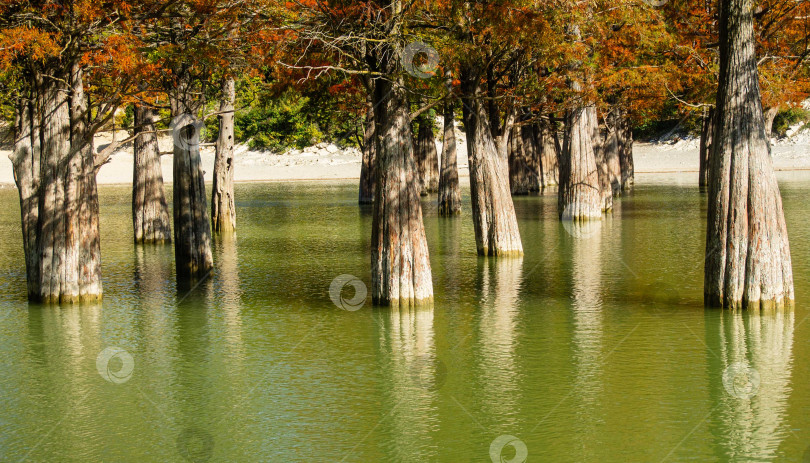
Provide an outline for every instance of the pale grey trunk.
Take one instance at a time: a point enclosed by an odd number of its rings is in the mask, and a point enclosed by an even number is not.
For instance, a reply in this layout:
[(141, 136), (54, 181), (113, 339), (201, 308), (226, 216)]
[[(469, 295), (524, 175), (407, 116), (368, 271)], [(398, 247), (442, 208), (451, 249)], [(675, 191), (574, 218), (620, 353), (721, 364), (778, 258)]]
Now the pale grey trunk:
[(602, 210), (605, 211), (611, 210), (613, 206), (613, 198), (607, 161), (601, 132), (598, 121), (597, 108), (593, 105), (586, 106), (586, 112), (588, 119), (588, 123), (592, 134), (594, 153), (597, 165), (600, 192), (602, 199)]
[(15, 182), (19, 191), (24, 254), (25, 258), (28, 292), (29, 299), (39, 299), (39, 254), (37, 228), (38, 228), (39, 180), (40, 173), (39, 124), (33, 123), (39, 119), (35, 100), (36, 96), (32, 94), (29, 98), (18, 102), (15, 117), (15, 140), (13, 153), (9, 156), (12, 162)]
[[(178, 281), (184, 285), (193, 283), (199, 279), (206, 276), (213, 266), (211, 247), (211, 225), (208, 214), (203, 172), (200, 157), (200, 134), (196, 124), (189, 124), (175, 127), (173, 155), (173, 212), (176, 272)], [(173, 116), (188, 114), (187, 103), (173, 100)]]
[(373, 205), (373, 216), (371, 246), (372, 297), (375, 304), (398, 306), (429, 304), (433, 298), (432, 276), (422, 214), (407, 101), (401, 82), (380, 81), (375, 86), (375, 116), (380, 133), (378, 138), (375, 199)]
[(510, 132), (508, 150), (508, 161), (510, 185), (510, 190), (513, 195), (524, 195), (540, 190), (540, 175), (538, 163), (539, 159), (535, 159), (535, 148), (533, 132), (530, 126), (519, 127), (514, 125)]
[(510, 194), (506, 139), (497, 145), (490, 126), (489, 118), (482, 102), (479, 78), (477, 74), (467, 69), (462, 74), (464, 123), (467, 139), (473, 219), (478, 254), (487, 256), (523, 255), (523, 250), (513, 202)]
[(169, 212), (165, 195), (157, 136), (154, 122), (155, 110), (137, 104), (134, 109), (134, 134), (139, 136), (133, 142), (134, 159), (133, 180), (132, 209), (134, 239), (135, 243), (162, 243), (171, 241), (171, 232)]
[(620, 143), (620, 139), (622, 135), (620, 109), (615, 108), (608, 113), (606, 121), (606, 127), (607, 131), (604, 146), (604, 150), (609, 180), (612, 193), (615, 195), (621, 192), (621, 169), (619, 157)]
[(417, 136), (414, 145), (416, 152), (417, 166), (420, 178), (421, 192), (422, 196), (438, 191), (439, 176), (438, 157), (433, 130), (433, 125), (427, 116), (424, 114), (417, 119), (418, 123)]
[(603, 203), (600, 187), (598, 170), (593, 143), (594, 139), (586, 108), (581, 107), (568, 110), (566, 114), (564, 142), (560, 159), (559, 168), (558, 212), (562, 220), (601, 220)]
[(233, 77), (223, 79), (222, 87), (222, 95), (220, 103), (219, 128), (219, 133), (217, 141), (213, 175), (212, 200), (212, 227), (214, 232), (225, 233), (232, 233), (236, 228), (236, 217), (234, 187), (234, 156), (235, 82)]
[(537, 148), (540, 153), (540, 164), (542, 172), (542, 185), (544, 188), (550, 186), (558, 185), (559, 181), (559, 150), (555, 126), (549, 119), (536, 125)]
[(440, 215), (444, 216), (458, 214), (461, 209), (461, 197), (458, 174), (456, 142), (455, 135), (455, 115), (454, 108), (452, 103), (447, 103), (444, 109), (443, 142), (441, 159), (441, 171), (439, 185), (438, 209)]
[(773, 124), (776, 117), (779, 111), (779, 106), (769, 107), (765, 113), (765, 132), (767, 137), (771, 137), (773, 134)]
[(720, 3), (720, 64), (716, 124), (712, 144), (704, 292), (706, 304), (713, 306), (763, 308), (783, 305), (793, 300), (794, 294), (790, 251), (781, 198), (772, 163), (761, 103), (756, 60), (753, 15), (753, 0), (728, 0)]

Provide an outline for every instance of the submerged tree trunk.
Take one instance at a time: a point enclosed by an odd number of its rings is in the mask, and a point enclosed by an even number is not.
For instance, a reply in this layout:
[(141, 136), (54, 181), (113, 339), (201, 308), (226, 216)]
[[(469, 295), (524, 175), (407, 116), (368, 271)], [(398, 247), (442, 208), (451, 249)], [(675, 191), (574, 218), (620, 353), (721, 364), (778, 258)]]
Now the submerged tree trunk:
[(15, 178), (20, 194), (24, 248), (26, 260), (29, 298), (45, 302), (75, 302), (99, 299), (102, 294), (98, 221), (98, 206), (92, 138), (87, 132), (87, 111), (81, 67), (75, 65), (56, 79), (44, 79), (38, 76), (29, 81), (30, 98), (17, 108), (18, 127), (12, 156)]
[(715, 112), (713, 106), (704, 111), (699, 149), (699, 186), (704, 189), (709, 183), (709, 170), (713, 128), (714, 122), (713, 120)]
[(205, 194), (204, 176), (200, 158), (200, 128), (202, 124), (192, 115), (193, 111), (185, 101), (172, 99), (174, 149), (173, 147), (173, 208), (176, 269), (178, 281), (184, 285), (190, 284), (207, 275), (213, 266), (211, 247), (211, 224), (209, 220)]
[(481, 100), (479, 77), (473, 70), (465, 69), (462, 74), (463, 104), (464, 125), (467, 136), (473, 218), (478, 254), (487, 256), (522, 255), (523, 251), (516, 215), (509, 187), (509, 176), (507, 164), (506, 139), (502, 136), (497, 145), (493, 136), (488, 115)]
[(217, 141), (213, 175), (212, 202), (212, 228), (214, 232), (231, 233), (236, 229), (236, 217), (234, 187), (234, 160), (235, 80), (231, 77), (223, 80), (222, 87), (222, 98), (220, 103), (219, 128), (219, 133)]
[(509, 153), (508, 160), (510, 187), (512, 195), (524, 195), (540, 190), (540, 171), (538, 163), (540, 160), (535, 158), (535, 150), (534, 137), (531, 126), (518, 127), (513, 125), (509, 136), (508, 153)]
[(367, 109), (364, 130), (362, 152), (362, 160), (359, 187), (359, 204), (370, 204), (373, 202), (375, 187), (375, 179), (374, 168), (376, 160), (376, 127), (374, 115), (373, 92), (373, 88), (369, 93), (367, 104)]
[(429, 118), (423, 114), (417, 119), (418, 123), (418, 134), (415, 143), (416, 157), (418, 164), (418, 170), (420, 177), (420, 183), (422, 187), (421, 195), (438, 192), (439, 176), (438, 156), (433, 131), (433, 125)]
[(754, 43), (753, 0), (728, 0), (721, 2), (720, 23), (720, 65), (716, 109), (716, 124), (712, 145), (704, 291), (705, 303), (712, 306), (762, 308), (781, 306), (794, 298), (791, 258), (781, 198), (772, 163), (761, 103)]
[(598, 169), (594, 150), (592, 129), (586, 107), (569, 109), (566, 114), (565, 133), (562, 154), (560, 158), (559, 171), (558, 211), (561, 219), (578, 221), (583, 220), (601, 220), (603, 202), (600, 187)]
[(461, 197), (458, 174), (456, 142), (455, 137), (455, 114), (453, 104), (448, 102), (444, 108), (443, 140), (441, 160), (441, 171), (439, 185), (439, 192), (438, 205), (439, 215), (445, 216), (457, 214), (461, 211)]
[(134, 112), (134, 134), (138, 135), (133, 142), (134, 159), (132, 205), (132, 211), (134, 238), (135, 243), (158, 243), (171, 241), (170, 219), (165, 194), (156, 130), (154, 122), (155, 110), (139, 105), (135, 105)]
[(375, 115), (380, 133), (377, 142), (376, 188), (374, 201), (371, 246), (372, 297), (375, 304), (396, 306), (431, 303), (433, 296), (432, 276), (422, 216), (407, 100), (401, 82), (380, 81), (376, 83), (374, 91)]
[(621, 118), (619, 114), (620, 108), (614, 108), (608, 113), (606, 121), (607, 134), (605, 140), (604, 149), (607, 168), (612, 194), (617, 195), (621, 190), (621, 169), (619, 157), (621, 133)]
[(619, 114), (621, 119), (619, 125), (620, 134), (619, 153), (619, 158), (621, 170), (621, 182), (622, 190), (628, 190), (634, 183), (633, 139), (632, 124), (626, 109), (622, 109)]
[(601, 131), (599, 125), (596, 107), (592, 105), (586, 107), (586, 112), (593, 140), (594, 153), (597, 165), (600, 192), (602, 199), (602, 210), (605, 211), (611, 210), (613, 205), (613, 199), (607, 162)]
[(558, 185), (559, 181), (559, 151), (558, 142), (554, 125), (550, 120), (546, 120), (536, 125), (536, 145), (539, 152), (541, 170), (542, 172), (542, 185), (544, 188), (550, 186)]

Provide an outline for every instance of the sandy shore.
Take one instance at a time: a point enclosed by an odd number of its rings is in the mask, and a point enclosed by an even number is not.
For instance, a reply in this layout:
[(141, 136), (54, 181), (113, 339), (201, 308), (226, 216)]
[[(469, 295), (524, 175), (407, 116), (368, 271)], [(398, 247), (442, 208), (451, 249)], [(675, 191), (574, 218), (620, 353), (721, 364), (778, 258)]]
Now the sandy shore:
[[(241, 182), (346, 179), (360, 178), (361, 153), (355, 149), (342, 149), (336, 145), (322, 144), (302, 150), (292, 150), (282, 154), (249, 150), (246, 145), (237, 145), (235, 179)], [(637, 174), (662, 174), (698, 172), (698, 141), (693, 139), (662, 143), (634, 143), (634, 155)], [(810, 139), (799, 137), (790, 141), (774, 141), (772, 152), (775, 168), (780, 171), (791, 170), (810, 170)], [(98, 178), (99, 184), (127, 184), (132, 182), (132, 166), (133, 162), (132, 145), (128, 144), (116, 152), (111, 161), (100, 168)], [(0, 184), (13, 184), (13, 174), (8, 150), (0, 150)], [(459, 173), (461, 177), (468, 177), (469, 173), (464, 134), (457, 129)], [(202, 149), (202, 160), (206, 181), (212, 180), (214, 153), (213, 147), (207, 146)], [(161, 160), (165, 181), (170, 184), (172, 177), (172, 156), (162, 156)], [(103, 148), (111, 141), (111, 134), (99, 134), (96, 139), (96, 147)], [(160, 151), (171, 151), (172, 137), (163, 137), (160, 141)], [(119, 139), (127, 137), (126, 133), (118, 133)], [(441, 142), (436, 147), (441, 153)]]

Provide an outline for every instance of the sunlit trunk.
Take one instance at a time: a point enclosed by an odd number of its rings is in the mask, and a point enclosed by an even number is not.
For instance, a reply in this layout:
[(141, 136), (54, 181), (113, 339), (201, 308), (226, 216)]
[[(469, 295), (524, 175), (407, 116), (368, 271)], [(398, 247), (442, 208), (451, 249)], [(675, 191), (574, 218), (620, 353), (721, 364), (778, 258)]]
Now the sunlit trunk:
[(236, 217), (234, 187), (234, 156), (235, 84), (234, 78), (225, 78), (222, 84), (222, 93), (219, 111), (219, 133), (217, 141), (213, 175), (212, 200), (212, 228), (214, 232), (225, 233), (232, 233), (236, 227)]
[(170, 218), (165, 193), (156, 130), (154, 122), (155, 110), (137, 104), (134, 109), (134, 134), (139, 135), (133, 142), (134, 161), (133, 176), (132, 211), (134, 237), (135, 243), (148, 243), (171, 242)]

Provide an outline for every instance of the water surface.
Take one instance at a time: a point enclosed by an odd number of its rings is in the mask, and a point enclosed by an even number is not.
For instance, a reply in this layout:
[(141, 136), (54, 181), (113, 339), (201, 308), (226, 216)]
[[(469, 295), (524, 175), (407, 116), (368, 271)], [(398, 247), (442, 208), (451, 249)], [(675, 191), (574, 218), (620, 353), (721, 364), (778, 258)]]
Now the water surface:
[[(435, 306), (420, 310), (373, 308), (369, 302), (357, 311), (341, 310), (330, 301), (329, 288), (333, 278), (348, 273), (369, 284), (370, 210), (357, 207), (355, 183), (237, 184), (239, 230), (235, 239), (215, 242), (215, 272), (191, 293), (176, 291), (172, 247), (133, 246), (128, 187), (100, 187), (104, 292), (103, 305), (53, 307), (27, 304), (16, 190), (0, 190), (0, 416), (0, 461), (235, 461), (491, 461), (490, 446), (501, 436), (514, 436), (498, 456), (509, 460), (524, 444), (529, 461), (801, 461), (810, 443), (810, 328), (808, 306), (810, 243), (808, 236), (810, 176), (790, 174), (781, 184), (792, 248), (797, 301), (794, 311), (763, 313), (704, 310), (701, 300), (706, 198), (690, 182), (658, 180), (638, 185), (597, 229), (571, 233), (557, 220), (556, 193), (515, 199), (525, 251), (523, 259), (477, 258), (467, 190), (463, 215), (453, 219), (439, 218), (433, 196), (423, 202), (435, 291)], [(757, 371), (760, 384), (754, 395), (728, 393), (722, 373), (739, 362)]]

